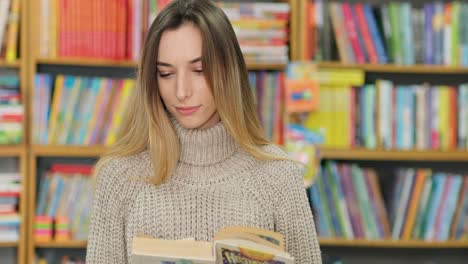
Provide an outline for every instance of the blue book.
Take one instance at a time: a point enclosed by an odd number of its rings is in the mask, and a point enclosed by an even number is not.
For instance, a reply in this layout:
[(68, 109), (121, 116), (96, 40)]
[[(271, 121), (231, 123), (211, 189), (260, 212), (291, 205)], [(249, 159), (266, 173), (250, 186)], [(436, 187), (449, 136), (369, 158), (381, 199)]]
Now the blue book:
[(330, 212), (330, 215), (333, 227), (334, 228), (336, 237), (343, 237), (343, 230), (342, 230), (339, 222), (337, 209), (335, 205), (336, 205), (336, 202), (333, 197), (333, 192), (331, 182), (330, 180), (332, 176), (330, 175), (326, 169), (322, 167), (323, 182), (328, 203), (327, 206)]
[(442, 173), (437, 173), (433, 175), (434, 179), (434, 184), (435, 188), (433, 193), (432, 193), (430, 201), (428, 205), (428, 212), (426, 216), (427, 220), (425, 227), (423, 238), (425, 240), (431, 240), (434, 238), (435, 228), (435, 222), (437, 217), (438, 209), (442, 201), (442, 197), (446, 182), (446, 175)]
[(350, 219), (349, 210), (347, 207), (341, 184), (340, 183), (338, 173), (337, 166), (335, 162), (328, 162), (327, 167), (331, 177), (331, 181), (333, 185), (334, 194), (336, 194), (336, 205), (339, 217), (339, 221), (345, 237), (350, 239), (354, 238), (354, 233), (352, 228)]
[(378, 27), (374, 16), (372, 12), (371, 7), (369, 4), (364, 4), (363, 7), (366, 20), (372, 40), (376, 49), (377, 57), (378, 55), (378, 60), (380, 64), (384, 64), (388, 63), (388, 58), (383, 42), (382, 33)]
[(323, 212), (322, 202), (320, 198), (318, 183), (319, 177), (317, 177), (315, 182), (309, 189), (309, 195), (312, 207), (314, 211), (314, 217), (316, 225), (317, 231), (320, 237), (324, 237), (328, 238), (331, 237), (329, 233), (329, 231), (326, 225), (327, 223), (325, 216)]
[(439, 229), (439, 233), (438, 234), (437, 239), (441, 241), (447, 241), (449, 237), (450, 233), (450, 229), (457, 204), (463, 181), (463, 176), (459, 175), (448, 176), (452, 177), (452, 181), (449, 192), (449, 195), (446, 206), (443, 209), (441, 225)]
[(414, 45), (412, 24), (413, 25), (412, 19), (411, 8), (411, 4), (408, 2), (403, 2), (399, 7), (401, 14), (402, 21), (399, 23), (400, 27), (400, 32), (402, 36), (402, 40), (403, 44), (401, 48), (402, 48), (402, 60), (403, 64), (408, 65), (415, 65)]
[(42, 87), (44, 90), (44, 105), (43, 107), (45, 108), (42, 113), (44, 115), (41, 117), (42, 127), (42, 133), (41, 144), (48, 144), (49, 129), (48, 128), (50, 113), (52, 92), (53, 80), (52, 76), (48, 74), (44, 74), (44, 86)]
[(404, 141), (403, 140), (405, 131), (404, 128), (404, 118), (405, 92), (405, 88), (399, 85), (396, 88), (396, 141), (396, 148), (399, 149), (403, 149), (404, 145)]
[(434, 4), (432, 3), (427, 3), (425, 4), (424, 5), (424, 22), (425, 26), (424, 33), (424, 55), (425, 53), (424, 59), (424, 63), (427, 64), (434, 64), (434, 41), (433, 26)]
[(55, 191), (52, 195), (50, 203), (49, 212), (46, 214), (51, 217), (55, 217), (59, 201), (60, 201), (62, 194), (62, 193), (64, 186), (64, 180), (59, 176), (55, 176), (54, 174), (54, 177), (57, 177), (57, 185)]

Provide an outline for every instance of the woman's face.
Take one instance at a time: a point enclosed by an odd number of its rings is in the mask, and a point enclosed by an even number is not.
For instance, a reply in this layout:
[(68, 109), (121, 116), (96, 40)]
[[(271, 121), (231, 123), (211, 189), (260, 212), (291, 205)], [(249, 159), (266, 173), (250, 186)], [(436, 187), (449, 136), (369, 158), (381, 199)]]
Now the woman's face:
[(158, 50), (157, 67), (157, 80), (161, 97), (166, 107), (182, 126), (186, 128), (208, 128), (218, 123), (220, 119), (211, 93), (205, 77), (201, 58), (202, 52), (202, 38), (201, 33), (197, 27), (192, 24), (187, 23), (174, 30), (167, 30), (162, 34)]

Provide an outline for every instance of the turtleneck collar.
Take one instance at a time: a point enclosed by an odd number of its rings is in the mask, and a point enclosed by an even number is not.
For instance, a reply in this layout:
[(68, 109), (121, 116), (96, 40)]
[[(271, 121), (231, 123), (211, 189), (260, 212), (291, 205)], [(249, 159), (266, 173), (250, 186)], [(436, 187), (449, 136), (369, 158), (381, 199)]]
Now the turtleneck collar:
[(181, 145), (180, 162), (192, 165), (201, 166), (211, 165), (222, 162), (234, 154), (238, 148), (238, 146), (221, 121), (212, 127), (203, 129), (189, 129), (185, 128), (172, 116), (171, 120), (179, 139)]

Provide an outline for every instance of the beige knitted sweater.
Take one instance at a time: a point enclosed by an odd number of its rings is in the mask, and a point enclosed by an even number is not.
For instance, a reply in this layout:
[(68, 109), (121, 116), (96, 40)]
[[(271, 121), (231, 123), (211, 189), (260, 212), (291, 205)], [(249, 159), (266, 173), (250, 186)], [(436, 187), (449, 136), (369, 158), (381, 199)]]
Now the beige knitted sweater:
[[(139, 233), (163, 239), (180, 239), (193, 237), (197, 240), (209, 241), (223, 227), (236, 225), (256, 227), (277, 231), (285, 236), (287, 250), (295, 259), (297, 264), (310, 264), (321, 263), (321, 256), (312, 215), (302, 180), (302, 171), (298, 165), (290, 161), (259, 161), (241, 149), (229, 134), (221, 122), (211, 128), (190, 130), (184, 128), (176, 122), (173, 122), (181, 144), (181, 156), (173, 176), (164, 184), (156, 186), (129, 179), (135, 177), (146, 178), (153, 171), (148, 151), (129, 157), (112, 160), (104, 166), (98, 178), (91, 220), (86, 260), (88, 264), (112, 264), (127, 263), (131, 252), (132, 238)], [(278, 147), (271, 145), (263, 148), (267, 152), (282, 156), (286, 155)]]

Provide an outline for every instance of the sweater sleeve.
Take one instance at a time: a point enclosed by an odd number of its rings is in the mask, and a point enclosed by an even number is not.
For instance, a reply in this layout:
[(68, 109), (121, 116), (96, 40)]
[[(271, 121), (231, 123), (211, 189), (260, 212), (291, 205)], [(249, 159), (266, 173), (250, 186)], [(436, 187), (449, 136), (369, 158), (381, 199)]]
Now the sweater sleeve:
[(283, 181), (279, 183), (277, 191), (277, 199), (275, 214), (275, 218), (276, 230), (285, 236), (286, 251), (294, 257), (296, 264), (322, 264), (321, 254), (312, 213), (302, 178), (303, 171), (294, 163), (291, 170), (285, 172), (287, 177), (282, 177)]
[(125, 224), (123, 210), (123, 200), (121, 197), (122, 188), (124, 184), (122, 179), (123, 175), (115, 171), (110, 161), (109, 163), (105, 164), (97, 176), (97, 182), (91, 214), (86, 260), (87, 264), (105, 264), (109, 263), (118, 264), (128, 263), (125, 238)]

